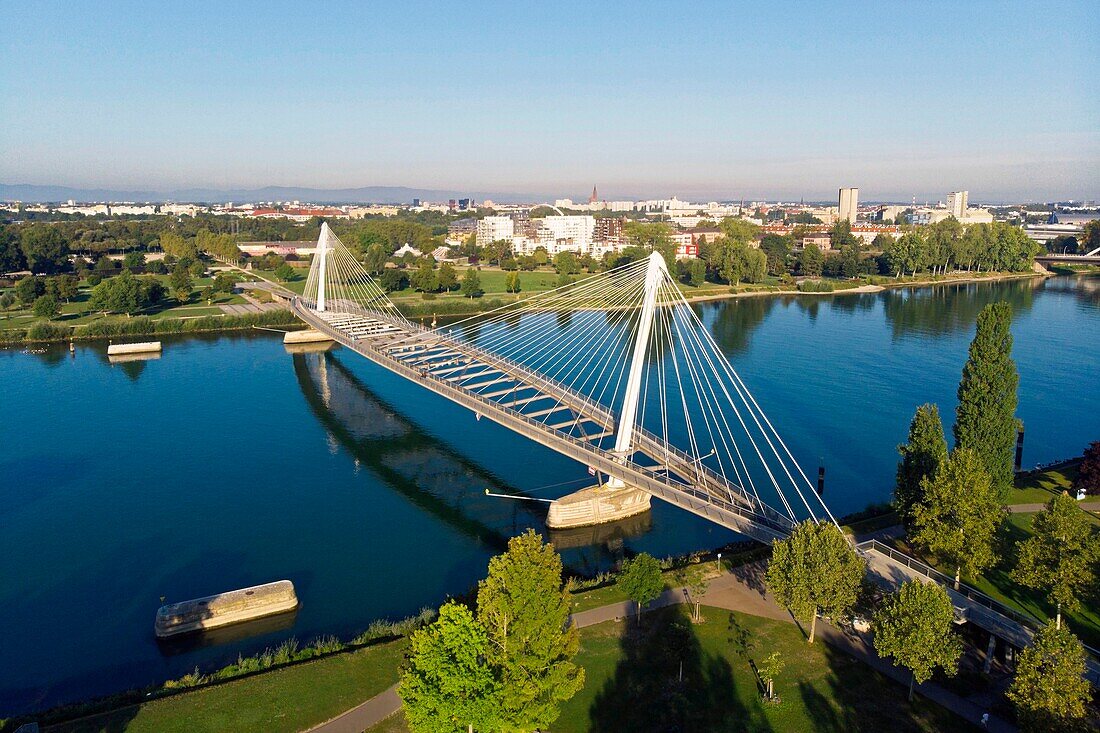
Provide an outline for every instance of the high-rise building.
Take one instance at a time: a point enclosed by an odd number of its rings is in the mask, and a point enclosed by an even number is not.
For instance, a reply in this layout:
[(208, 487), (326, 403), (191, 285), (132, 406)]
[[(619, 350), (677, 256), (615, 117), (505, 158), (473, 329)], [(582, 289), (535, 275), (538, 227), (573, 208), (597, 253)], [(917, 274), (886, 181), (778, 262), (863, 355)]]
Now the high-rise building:
[(948, 194), (947, 199), (947, 207), (953, 217), (957, 220), (961, 221), (966, 217), (968, 208), (968, 191), (956, 191)]
[(858, 205), (858, 188), (841, 188), (839, 191), (839, 213), (838, 218), (842, 220), (846, 220), (851, 223), (855, 223), (857, 217)]
[(503, 215), (487, 216), (478, 221), (476, 229), (476, 240), (481, 247), (495, 241), (502, 240), (511, 242), (514, 234), (514, 223), (512, 217)]

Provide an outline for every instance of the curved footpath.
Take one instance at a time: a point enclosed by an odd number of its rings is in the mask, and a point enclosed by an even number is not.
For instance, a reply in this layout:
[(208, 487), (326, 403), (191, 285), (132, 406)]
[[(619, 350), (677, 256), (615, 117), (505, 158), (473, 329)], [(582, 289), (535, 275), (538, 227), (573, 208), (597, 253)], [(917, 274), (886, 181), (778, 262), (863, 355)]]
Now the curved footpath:
[[(763, 590), (764, 564), (753, 563), (736, 568), (711, 581), (707, 593), (699, 600), (704, 605), (797, 624), (790, 612), (776, 604), (773, 598)], [(361, 733), (398, 712), (401, 706), (396, 684), (388, 689), (345, 713), (310, 729), (308, 733)], [(868, 634), (839, 629), (820, 618), (816, 635), (828, 644), (846, 653), (902, 685), (909, 685), (908, 673), (879, 657), (873, 648)], [(934, 683), (926, 682), (915, 687), (916, 692), (970, 722), (977, 724), (988, 710)], [(632, 602), (619, 602), (574, 614), (571, 621), (579, 628), (628, 617), (634, 611)], [(680, 587), (667, 590), (647, 607), (646, 611), (691, 601), (687, 588)], [(1011, 723), (991, 715), (986, 730), (1007, 733), (1018, 730)]]

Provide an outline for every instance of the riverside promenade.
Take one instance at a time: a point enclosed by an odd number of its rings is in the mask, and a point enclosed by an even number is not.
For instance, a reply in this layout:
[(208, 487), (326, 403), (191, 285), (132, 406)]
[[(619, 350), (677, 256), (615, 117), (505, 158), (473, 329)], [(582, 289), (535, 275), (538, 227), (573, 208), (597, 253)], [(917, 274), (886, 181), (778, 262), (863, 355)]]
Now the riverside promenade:
[[(787, 610), (779, 606), (765, 589), (763, 580), (766, 567), (763, 563), (751, 563), (733, 569), (711, 580), (706, 593), (699, 599), (702, 605), (753, 615), (803, 626)], [(823, 619), (818, 619), (817, 638), (849, 655), (903, 685), (909, 685), (908, 672), (879, 657), (873, 648), (869, 634), (839, 628)], [(401, 704), (396, 685), (340, 715), (311, 729), (309, 733), (361, 733), (400, 711)], [(988, 708), (958, 695), (932, 682), (915, 685), (915, 691), (966, 720), (977, 725)], [(633, 602), (623, 601), (576, 613), (571, 617), (574, 625), (581, 628), (629, 617), (635, 612)], [(667, 589), (642, 612), (692, 601), (688, 588), (677, 587)], [(1016, 726), (1005, 720), (991, 715), (985, 730), (1009, 733), (1017, 730)]]

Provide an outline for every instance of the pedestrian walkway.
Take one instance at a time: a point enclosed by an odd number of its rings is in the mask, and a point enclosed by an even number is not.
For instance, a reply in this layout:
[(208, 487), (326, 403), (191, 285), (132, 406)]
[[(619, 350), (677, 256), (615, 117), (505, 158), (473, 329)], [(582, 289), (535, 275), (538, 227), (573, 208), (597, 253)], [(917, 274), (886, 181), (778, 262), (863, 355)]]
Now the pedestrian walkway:
[[(1015, 504), (1007, 506), (1010, 513), (1037, 513), (1046, 509), (1047, 505), (1044, 503), (1026, 503), (1024, 504)], [(1078, 506), (1083, 510), (1089, 512), (1100, 512), (1100, 501), (1079, 501)]]
[[(699, 600), (704, 605), (801, 625), (787, 610), (778, 605), (766, 589), (764, 583), (765, 563), (759, 562), (736, 567), (709, 582), (707, 591)], [(908, 672), (879, 657), (873, 648), (868, 634), (835, 627), (821, 618), (817, 625), (817, 638), (863, 662), (882, 674), (906, 686), (910, 683)], [(311, 733), (361, 733), (400, 711), (401, 703), (395, 685), (366, 702), (327, 722), (310, 729)], [(972, 723), (978, 724), (986, 709), (934, 683), (928, 682), (915, 686), (916, 692)], [(635, 613), (633, 602), (623, 601), (580, 612), (572, 616), (573, 623), (580, 628), (625, 618)], [(666, 590), (643, 610), (647, 611), (693, 601), (687, 588), (678, 587)], [(1002, 719), (991, 715), (986, 729), (1000, 733), (1012, 733), (1017, 727)]]

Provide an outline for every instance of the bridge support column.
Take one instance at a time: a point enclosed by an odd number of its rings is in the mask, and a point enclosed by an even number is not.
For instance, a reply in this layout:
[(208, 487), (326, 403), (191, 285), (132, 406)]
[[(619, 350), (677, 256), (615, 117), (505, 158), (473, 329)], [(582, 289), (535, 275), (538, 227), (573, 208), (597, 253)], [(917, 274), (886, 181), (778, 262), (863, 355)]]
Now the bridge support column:
[(650, 495), (642, 491), (627, 487), (612, 487), (608, 484), (603, 486), (592, 486), (567, 495), (551, 503), (546, 522), (550, 529), (562, 529), (583, 527), (618, 521), (650, 511)]
[(327, 222), (323, 222), (318, 242), (318, 248), (316, 256), (318, 257), (318, 286), (317, 306), (316, 310), (319, 312), (325, 312), (326, 308), (326, 271), (328, 248), (329, 228)]

